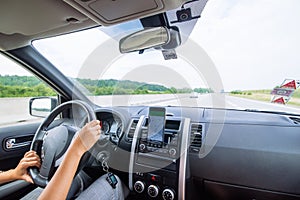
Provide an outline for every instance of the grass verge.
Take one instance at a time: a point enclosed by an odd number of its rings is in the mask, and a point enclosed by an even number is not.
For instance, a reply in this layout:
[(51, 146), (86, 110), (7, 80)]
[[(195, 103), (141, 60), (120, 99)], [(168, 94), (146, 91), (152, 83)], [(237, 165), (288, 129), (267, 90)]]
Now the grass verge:
[[(239, 97), (244, 98), (261, 101), (266, 102), (271, 102), (272, 95), (270, 94), (271, 92), (271, 90), (249, 90), (245, 91), (234, 91), (230, 93), (231, 96), (235, 96)], [(293, 95), (292, 97), (287, 104), (288, 105), (294, 106), (296, 107), (300, 107), (300, 90), (296, 90)]]

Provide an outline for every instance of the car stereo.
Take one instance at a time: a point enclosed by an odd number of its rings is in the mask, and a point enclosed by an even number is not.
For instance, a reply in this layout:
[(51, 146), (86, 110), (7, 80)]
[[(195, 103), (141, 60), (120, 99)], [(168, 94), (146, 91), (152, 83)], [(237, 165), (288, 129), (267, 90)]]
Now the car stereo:
[(132, 165), (130, 179), (130, 187), (136, 194), (139, 200), (143, 198), (148, 199), (180, 200), (184, 193), (181, 186), (185, 183), (185, 168), (186, 158), (185, 154), (181, 152), (181, 147), (183, 144), (187, 145), (187, 138), (181, 134), (185, 131), (187, 137), (188, 130), (184, 119), (179, 117), (167, 116), (165, 108), (155, 107), (150, 107), (149, 109), (148, 116), (142, 116), (141, 119), (140, 125), (136, 126), (139, 129), (135, 133), (134, 141), (136, 145), (133, 146), (134, 150), (132, 156)]

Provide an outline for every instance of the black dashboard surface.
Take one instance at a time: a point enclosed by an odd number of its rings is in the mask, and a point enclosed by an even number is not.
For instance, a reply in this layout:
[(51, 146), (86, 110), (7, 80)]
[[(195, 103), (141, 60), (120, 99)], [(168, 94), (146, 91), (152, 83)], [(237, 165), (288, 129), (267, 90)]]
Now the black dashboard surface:
[[(167, 119), (172, 119), (189, 118), (191, 121), (190, 138), (192, 138), (193, 124), (201, 125), (201, 129), (196, 131), (201, 131), (201, 142), (199, 151), (193, 151), (188, 148), (188, 169), (189, 179), (194, 183), (192, 187), (192, 194), (197, 195), (201, 195), (201, 191), (214, 192), (222, 189), (224, 194), (218, 197), (224, 199), (227, 192), (241, 187), (247, 191), (264, 191), (271, 194), (279, 194), (285, 197), (300, 198), (300, 122), (300, 117), (296, 116), (271, 113), (264, 113), (247, 111), (197, 108), (179, 107), (166, 107), (166, 111)], [(114, 108), (123, 120), (124, 133), (120, 139), (118, 147), (129, 152), (131, 151), (131, 141), (127, 138), (132, 120), (137, 120), (143, 115), (147, 116), (149, 107), (137, 107), (122, 107)], [(226, 187), (219, 187), (224, 183)], [(194, 142), (190, 139), (190, 145)], [(95, 112), (100, 113), (101, 109)], [(256, 192), (250, 192), (251, 195)]]

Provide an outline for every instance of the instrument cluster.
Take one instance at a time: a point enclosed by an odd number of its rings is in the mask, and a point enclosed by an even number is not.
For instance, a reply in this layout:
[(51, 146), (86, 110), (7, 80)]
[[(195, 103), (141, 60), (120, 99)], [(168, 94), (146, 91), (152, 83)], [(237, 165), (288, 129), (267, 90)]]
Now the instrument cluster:
[(106, 136), (114, 143), (118, 143), (123, 133), (123, 130), (124, 126), (120, 117), (114, 114), (105, 112), (103, 113), (97, 113), (98, 118), (100, 121), (102, 133)]

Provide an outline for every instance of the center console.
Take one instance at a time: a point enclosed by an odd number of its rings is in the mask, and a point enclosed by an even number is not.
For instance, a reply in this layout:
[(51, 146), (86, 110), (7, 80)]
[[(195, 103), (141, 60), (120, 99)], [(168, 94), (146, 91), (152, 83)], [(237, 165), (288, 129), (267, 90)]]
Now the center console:
[(134, 133), (131, 152), (130, 161), (129, 186), (131, 190), (135, 192), (136, 199), (156, 199), (171, 200), (184, 199), (185, 181), (188, 137), (189, 125), (189, 119), (176, 118), (172, 117), (165, 117), (165, 113), (164, 108), (150, 107), (148, 116), (142, 116), (139, 120)]

